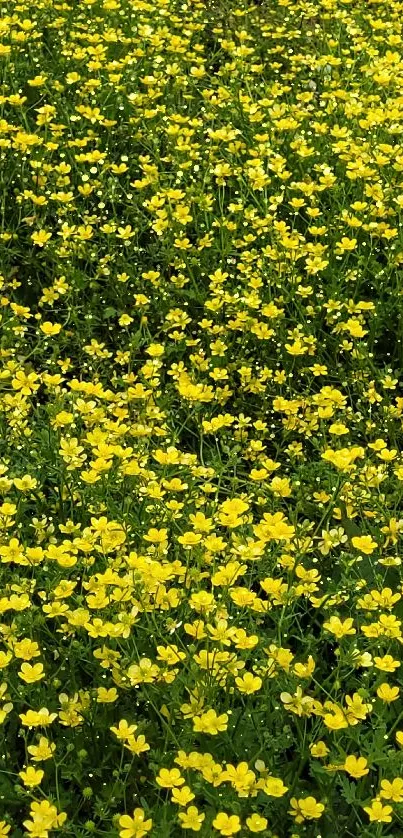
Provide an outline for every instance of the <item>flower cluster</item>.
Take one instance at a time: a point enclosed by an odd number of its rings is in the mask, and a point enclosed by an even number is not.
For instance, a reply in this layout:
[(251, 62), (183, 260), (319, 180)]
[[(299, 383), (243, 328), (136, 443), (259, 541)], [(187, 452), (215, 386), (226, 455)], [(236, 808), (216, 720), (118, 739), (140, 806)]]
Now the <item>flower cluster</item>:
[(403, 514), (403, 235), (400, 221), (403, 208), (403, 20), (400, 0), (81, 0), (4, 0), (0, 22), (0, 222), (0, 837), (163, 838), (261, 835), (265, 838), (399, 835), (403, 830), (403, 597), (402, 578)]

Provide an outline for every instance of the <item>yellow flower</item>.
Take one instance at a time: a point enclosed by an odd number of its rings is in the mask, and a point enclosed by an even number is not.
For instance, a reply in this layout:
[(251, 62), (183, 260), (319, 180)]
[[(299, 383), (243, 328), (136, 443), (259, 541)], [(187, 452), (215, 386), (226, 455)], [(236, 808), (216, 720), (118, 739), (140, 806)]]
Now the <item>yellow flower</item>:
[(43, 247), (49, 241), (52, 236), (52, 234), (43, 230), (39, 230), (41, 231), (34, 232), (31, 236), (32, 241), (39, 247)]
[(396, 686), (392, 687), (386, 683), (382, 683), (377, 690), (377, 695), (380, 699), (386, 703), (394, 702), (398, 697), (400, 692), (399, 687)]
[(144, 735), (139, 735), (138, 737), (132, 736), (127, 739), (125, 746), (132, 754), (138, 755), (147, 751), (150, 750), (150, 746), (146, 741)]
[(123, 327), (130, 325), (133, 321), (133, 319), (130, 315), (123, 313), (119, 318), (118, 323)]
[(400, 803), (403, 802), (403, 778), (397, 777), (391, 782), (387, 780), (381, 780), (381, 791), (379, 796), (384, 799), (391, 800), (396, 803)]
[(192, 531), (189, 531), (178, 537), (178, 542), (187, 550), (191, 549), (199, 544), (202, 540), (202, 536), (200, 533), (196, 533)]
[(323, 758), (327, 756), (329, 752), (327, 745), (321, 739), (319, 742), (313, 743), (309, 746), (310, 750), (312, 756), (316, 758)]
[(186, 806), (196, 797), (188, 786), (183, 786), (180, 788), (173, 788), (171, 794), (172, 802), (180, 806)]
[(292, 492), (290, 481), (286, 478), (281, 478), (277, 476), (271, 480), (269, 484), (270, 488), (276, 496), (286, 498), (291, 496)]
[(226, 763), (226, 770), (221, 773), (221, 780), (226, 780), (230, 782), (233, 788), (235, 788), (240, 796), (247, 796), (254, 785), (256, 778), (255, 774), (249, 767), (247, 762), (243, 761), (236, 766)]
[(297, 338), (292, 344), (288, 343), (285, 344), (285, 348), (289, 354), (296, 356), (305, 355), (308, 351), (308, 347), (302, 343), (301, 339)]
[(233, 498), (225, 501), (221, 504), (218, 517), (219, 522), (223, 526), (227, 526), (230, 528), (235, 528), (239, 526), (243, 523), (243, 514), (249, 509), (249, 503), (245, 502), (242, 498)]
[(386, 672), (393, 672), (400, 667), (400, 662), (396, 660), (390, 655), (387, 654), (382, 657), (374, 656), (374, 664), (376, 668)]
[(283, 691), (280, 695), (280, 699), (285, 706), (287, 710), (299, 716), (305, 715), (305, 714), (309, 715), (312, 707), (312, 698), (308, 696), (303, 695), (302, 687), (298, 686), (294, 695)]
[(386, 823), (390, 823), (392, 819), (393, 808), (389, 805), (383, 806), (380, 800), (376, 799), (372, 801), (371, 806), (364, 807), (364, 811), (369, 815), (370, 822)]
[(35, 489), (37, 486), (37, 480), (29, 475), (25, 475), (21, 478), (14, 478), (14, 484), (17, 489), (21, 491), (27, 491)]
[(151, 357), (156, 358), (160, 357), (164, 354), (165, 350), (165, 348), (163, 344), (153, 343), (148, 346), (149, 347), (145, 350), (147, 355), (148, 353)]
[(35, 392), (39, 389), (40, 382), (38, 381), (39, 377), (34, 371), (27, 374), (22, 370), (18, 370), (11, 382), (13, 389), (21, 392), (22, 395), (28, 396)]
[(364, 776), (369, 773), (368, 764), (367, 760), (363, 757), (358, 757), (351, 755), (346, 757), (344, 764), (344, 770), (353, 777), (357, 779)]
[(201, 590), (192, 594), (189, 600), (190, 607), (201, 613), (208, 613), (215, 607), (215, 602), (213, 594), (203, 590)]
[(263, 782), (262, 789), (268, 796), (273, 797), (281, 797), (285, 795), (288, 789), (284, 784), (282, 780), (278, 778), (274, 777), (267, 777)]
[(11, 652), (5, 652), (1, 650), (0, 653), (0, 669), (2, 669), (6, 668), (12, 659), (12, 655)]
[(351, 337), (355, 337), (360, 338), (364, 337), (368, 332), (368, 330), (364, 329), (362, 325), (358, 319), (354, 318), (349, 318), (347, 322), (343, 324), (343, 328), (348, 331)]
[(61, 330), (62, 326), (57, 323), (53, 323), (49, 321), (44, 321), (40, 326), (41, 331), (47, 336), (54, 336), (59, 334)]
[(339, 639), (347, 635), (352, 635), (356, 634), (356, 630), (353, 627), (354, 620), (351, 618), (347, 618), (342, 621), (338, 616), (332, 616), (328, 621), (323, 624), (323, 628), (326, 629), (335, 635), (337, 639)]
[(302, 823), (306, 820), (316, 819), (320, 818), (325, 808), (323, 804), (317, 802), (313, 796), (309, 796), (301, 799), (291, 798), (291, 808), (290, 813), (294, 818), (297, 823)]
[(56, 749), (56, 745), (52, 743), (45, 737), (41, 736), (39, 739), (38, 745), (29, 745), (27, 749), (29, 754), (31, 755), (34, 762), (44, 761), (52, 757)]
[(133, 810), (133, 815), (131, 818), (128, 814), (122, 815), (119, 819), (119, 825), (121, 828), (119, 834), (121, 838), (142, 838), (152, 829), (152, 819), (145, 820), (145, 814), (143, 808), (137, 808)]
[(57, 713), (50, 713), (47, 708), (41, 708), (39, 711), (29, 710), (24, 714), (20, 714), (19, 718), (24, 726), (34, 727), (41, 726), (46, 726), (52, 723), (57, 717)]
[(0, 707), (0, 725), (4, 722), (7, 716), (11, 711), (13, 708), (13, 704), (10, 702), (5, 703), (1, 709)]
[(112, 703), (116, 701), (118, 697), (118, 693), (116, 688), (109, 688), (109, 689), (102, 687), (97, 687), (97, 695), (96, 699), (97, 703)]
[(263, 682), (261, 678), (252, 674), (248, 672), (242, 676), (235, 678), (235, 682), (238, 689), (241, 693), (247, 694), (251, 694), (257, 691), (261, 688)]
[(340, 436), (349, 433), (349, 429), (348, 428), (344, 423), (340, 422), (335, 422), (337, 423), (332, 423), (329, 428), (329, 432), (330, 434)]
[(341, 240), (336, 242), (335, 249), (335, 254), (342, 254), (346, 251), (354, 250), (357, 244), (357, 239), (353, 238), (351, 239), (345, 236)]
[(250, 832), (255, 833), (263, 832), (267, 827), (268, 823), (267, 819), (257, 814), (253, 814), (246, 819), (246, 824)]
[(377, 548), (377, 544), (371, 536), (356, 536), (352, 538), (352, 543), (355, 548), (364, 554), (369, 555), (373, 553)]
[(218, 733), (226, 730), (228, 725), (228, 714), (224, 713), (218, 716), (214, 709), (211, 709), (199, 716), (195, 716), (193, 720), (193, 729), (197, 732), (206, 733), (212, 735), (217, 735)]
[(179, 787), (184, 785), (185, 781), (180, 772), (177, 768), (169, 769), (162, 768), (156, 778), (156, 781), (159, 786), (170, 789), (175, 787)]
[(31, 835), (39, 838), (49, 831), (63, 825), (67, 818), (67, 814), (63, 812), (58, 813), (56, 807), (47, 800), (42, 800), (39, 802), (35, 801), (31, 803), (30, 815), (32, 819), (31, 821), (24, 821), (23, 824)]
[(309, 655), (306, 663), (298, 662), (294, 665), (293, 670), (296, 675), (300, 678), (310, 678), (315, 670), (316, 666), (313, 656)]
[(337, 468), (343, 471), (351, 472), (355, 467), (355, 460), (364, 456), (365, 450), (359, 446), (354, 446), (350, 448), (342, 448), (336, 451), (332, 449), (326, 449), (322, 456), (323, 459), (332, 463)]
[(132, 736), (136, 731), (138, 726), (134, 724), (130, 724), (124, 719), (119, 721), (118, 727), (111, 726), (110, 729), (119, 740), (124, 742)]
[(21, 664), (21, 668), (18, 673), (19, 676), (24, 682), (29, 684), (37, 682), (45, 677), (44, 669), (43, 668), (43, 664), (39, 663), (32, 665), (26, 662)]
[(235, 834), (241, 830), (241, 823), (239, 817), (236, 815), (229, 815), (223, 812), (219, 812), (213, 821), (213, 826), (219, 831), (221, 836), (231, 836)]
[(354, 724), (358, 721), (365, 719), (367, 715), (372, 709), (372, 705), (365, 703), (359, 693), (355, 692), (352, 696), (347, 695), (345, 699), (346, 705), (347, 705), (345, 713), (349, 724)]
[(205, 814), (199, 813), (199, 812), (196, 806), (189, 806), (185, 812), (179, 813), (178, 817), (181, 823), (182, 829), (189, 829), (196, 832), (200, 831), (200, 830), (205, 819)]
[(19, 774), (25, 786), (29, 788), (35, 787), (40, 784), (44, 775), (44, 771), (41, 769), (36, 769), (32, 766), (28, 766), (25, 770), (20, 771)]
[(28, 79), (28, 84), (33, 87), (37, 87), (41, 86), (46, 83), (46, 81), (48, 77), (45, 75), (38, 75), (31, 79)]

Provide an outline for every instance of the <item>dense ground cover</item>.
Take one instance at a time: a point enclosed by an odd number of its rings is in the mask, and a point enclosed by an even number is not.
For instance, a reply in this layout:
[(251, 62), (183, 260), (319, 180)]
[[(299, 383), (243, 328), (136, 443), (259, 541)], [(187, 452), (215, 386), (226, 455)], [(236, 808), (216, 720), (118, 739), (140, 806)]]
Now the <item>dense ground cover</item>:
[(338, 0), (269, 0), (259, 3), (122, 0), (54, 2), (4, 2), (0, 22), (1, 337), (0, 358), (0, 838), (184, 836), (399, 836), (403, 830), (402, 587), (403, 485), (401, 368), (403, 356), (403, 186), (402, 3)]

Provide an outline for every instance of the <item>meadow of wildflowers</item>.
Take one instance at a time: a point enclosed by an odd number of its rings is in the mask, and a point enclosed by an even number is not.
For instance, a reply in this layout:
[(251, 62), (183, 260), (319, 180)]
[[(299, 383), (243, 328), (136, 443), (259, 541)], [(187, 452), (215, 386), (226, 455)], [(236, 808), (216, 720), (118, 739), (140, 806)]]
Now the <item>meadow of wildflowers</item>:
[(144, 838), (170, 838), (262, 835), (266, 838), (375, 838), (403, 835), (403, 511), (403, 86), (403, 2), (396, 0), (154, 0), (4, 0), (0, 20), (0, 838)]

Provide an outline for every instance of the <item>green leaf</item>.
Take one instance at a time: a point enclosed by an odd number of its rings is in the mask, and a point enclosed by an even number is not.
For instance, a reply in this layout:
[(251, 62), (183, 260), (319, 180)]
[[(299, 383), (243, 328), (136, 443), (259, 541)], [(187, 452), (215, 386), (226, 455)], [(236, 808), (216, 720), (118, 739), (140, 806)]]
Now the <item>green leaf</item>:
[(356, 803), (356, 786), (353, 782), (349, 782), (347, 778), (342, 776), (340, 779), (342, 788), (342, 794), (347, 803), (352, 804)]
[(115, 308), (111, 306), (109, 306), (104, 310), (103, 315), (103, 319), (105, 320), (109, 319), (113, 317), (117, 314), (117, 312)]

